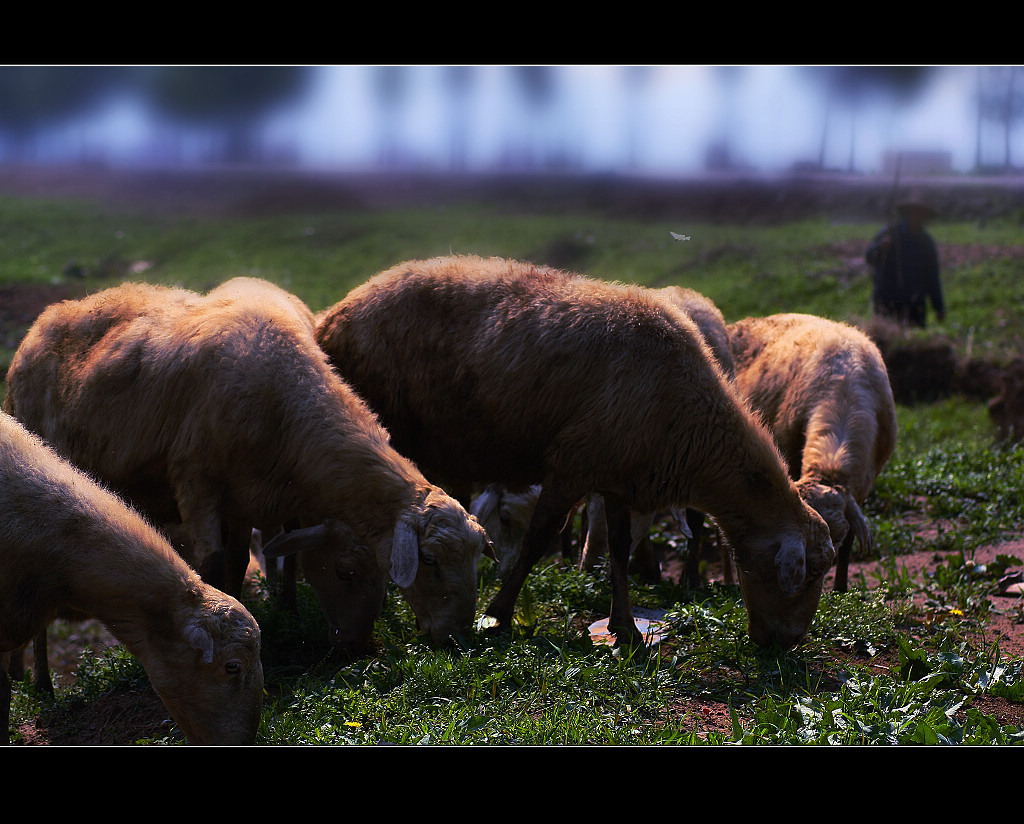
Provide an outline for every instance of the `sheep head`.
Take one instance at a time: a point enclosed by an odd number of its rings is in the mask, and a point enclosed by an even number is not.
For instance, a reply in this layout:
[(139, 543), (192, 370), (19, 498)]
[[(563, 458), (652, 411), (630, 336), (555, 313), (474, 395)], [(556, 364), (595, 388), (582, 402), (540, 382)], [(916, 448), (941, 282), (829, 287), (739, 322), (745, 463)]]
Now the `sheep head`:
[(775, 646), (782, 649), (792, 648), (804, 639), (818, 607), (825, 577), (836, 556), (827, 525), (821, 517), (805, 504), (799, 528), (790, 526), (776, 531), (771, 538), (747, 537), (738, 541), (731, 540), (741, 589), (748, 613), (750, 638), (760, 646)]
[(278, 534), (263, 547), (263, 554), (270, 559), (297, 552), (301, 571), (313, 590), (319, 604), (328, 621), (331, 644), (342, 653), (352, 656), (364, 654), (371, 642), (375, 622), (381, 612), (386, 592), (386, 575), (380, 568), (375, 551), (357, 539), (353, 531), (339, 521), (329, 520), (323, 523)]
[(540, 485), (534, 485), (522, 492), (512, 492), (497, 484), (489, 484), (472, 503), (471, 512), (486, 531), (492, 543), (499, 565), (500, 575), (506, 575), (516, 561), (540, 493)]
[(199, 582), (195, 604), (182, 612), (171, 624), (177, 631), (169, 630), (163, 620), (134, 651), (143, 663), (155, 690), (193, 745), (231, 745), (254, 744), (262, 710), (264, 677), (260, 657), (260, 630), (252, 616), (237, 600)]
[(858, 504), (848, 489), (840, 485), (829, 485), (813, 479), (800, 480), (797, 485), (801, 498), (815, 510), (825, 521), (828, 526), (833, 546), (840, 547), (846, 542), (851, 530), (863, 549), (867, 550), (871, 543), (869, 527)]
[(484, 529), (458, 502), (436, 487), (431, 487), (400, 518), (395, 528), (391, 556), (391, 576), (409, 602), (416, 616), (419, 629), (438, 645), (447, 645), (472, 626), (475, 616), (477, 592), (477, 561), (482, 553), (493, 554)]

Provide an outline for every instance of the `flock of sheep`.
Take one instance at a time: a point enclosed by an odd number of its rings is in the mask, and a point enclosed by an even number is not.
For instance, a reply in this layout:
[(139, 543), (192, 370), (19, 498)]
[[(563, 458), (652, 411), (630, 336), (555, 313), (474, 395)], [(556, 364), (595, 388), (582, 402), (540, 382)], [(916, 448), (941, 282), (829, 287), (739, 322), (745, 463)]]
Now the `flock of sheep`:
[[(9, 660), (34, 638), (44, 650), (46, 625), (57, 616), (94, 615), (143, 663), (158, 694), (191, 743), (253, 743), (264, 695), (259, 627), (238, 599), (255, 529), (268, 539), (265, 557), (294, 556), (328, 620), (334, 644), (352, 653), (368, 645), (390, 578), (409, 602), (421, 633), (443, 646), (472, 628), (477, 610), (477, 562), (484, 553), (502, 563), (503, 583), (478, 626), (508, 628), (522, 584), (583, 499), (592, 503), (591, 529), (605, 529), (611, 584), (610, 628), (620, 645), (642, 645), (628, 597), (628, 555), (657, 512), (683, 512), (691, 535), (711, 516), (736, 571), (754, 643), (790, 648), (805, 638), (838, 550), (836, 589), (845, 589), (850, 543), (871, 540), (860, 507), (895, 445), (895, 411), (885, 367), (873, 342), (849, 326), (805, 315), (752, 318), (728, 326), (715, 306), (689, 289), (650, 290), (503, 259), (456, 256), (400, 264), (370, 279), (317, 316), (291, 294), (261, 279), (235, 278), (206, 294), (132, 283), (46, 308), (26, 335), (9, 366), (0, 437), (0, 741), (9, 735)], [(508, 547), (487, 537), (495, 489), (526, 494), (527, 525)]]

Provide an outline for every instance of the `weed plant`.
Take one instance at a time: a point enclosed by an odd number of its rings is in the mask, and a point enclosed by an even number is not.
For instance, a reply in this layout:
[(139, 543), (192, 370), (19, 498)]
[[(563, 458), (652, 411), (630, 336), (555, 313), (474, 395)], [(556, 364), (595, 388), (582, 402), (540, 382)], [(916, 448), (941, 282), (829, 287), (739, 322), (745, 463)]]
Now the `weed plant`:
[[(473, 632), (456, 650), (434, 650), (417, 637), (413, 615), (397, 590), (390, 590), (370, 655), (341, 661), (328, 649), (326, 624), (308, 588), (301, 584), (298, 615), (282, 611), (271, 597), (246, 600), (263, 629), (267, 696), (258, 741), (262, 745), (412, 744), (436, 745), (1019, 744), (1023, 733), (975, 706), (980, 695), (1022, 702), (1022, 660), (971, 645), (971, 628), (986, 622), (995, 581), (1017, 561), (1007, 557), (985, 567), (974, 562), (975, 549), (1024, 533), (1024, 452), (997, 444), (983, 404), (957, 397), (898, 410), (901, 434), (896, 451), (865, 506), (882, 566), (874, 580), (855, 579), (848, 594), (826, 592), (806, 643), (797, 650), (772, 654), (751, 645), (738, 587), (715, 583), (698, 590), (633, 582), (633, 603), (666, 610), (663, 639), (648, 655), (629, 656), (590, 640), (588, 625), (606, 614), (610, 592), (604, 567), (585, 574), (556, 558), (545, 560), (526, 581), (512, 632), (498, 636)], [(869, 283), (857, 256), (878, 227), (813, 220), (769, 228), (610, 220), (586, 214), (530, 215), (475, 203), (432, 210), (346, 211), (262, 218), (190, 218), (118, 213), (83, 203), (17, 200), (0, 198), (0, 286), (86, 281), (92, 291), (132, 278), (204, 290), (237, 273), (265, 277), (291, 290), (319, 310), (374, 273), (408, 258), (454, 253), (509, 256), (562, 266), (601, 278), (658, 286), (677, 283), (701, 290), (717, 303), (729, 321), (756, 314), (798, 310), (852, 322), (869, 315)], [(948, 323), (935, 331), (954, 340), (959, 350), (1005, 357), (1020, 351), (1024, 303), (1018, 263), (993, 258), (946, 269)], [(16, 690), (15, 719), (91, 701), (100, 689), (126, 689), (144, 676), (121, 649), (83, 658), (74, 688), (59, 687), (55, 702), (33, 695), (28, 679)], [(940, 244), (1021, 244), (1018, 224), (936, 224)], [(945, 557), (937, 572), (923, 580), (909, 575), (899, 558), (922, 548)], [(500, 585), (494, 565), (484, 559), (479, 570), (480, 610)], [(653, 535), (663, 548), (685, 549), (685, 539), (668, 528)], [(2, 329), (5, 364), (24, 329)], [(727, 722), (709, 723), (708, 707), (725, 707)]]

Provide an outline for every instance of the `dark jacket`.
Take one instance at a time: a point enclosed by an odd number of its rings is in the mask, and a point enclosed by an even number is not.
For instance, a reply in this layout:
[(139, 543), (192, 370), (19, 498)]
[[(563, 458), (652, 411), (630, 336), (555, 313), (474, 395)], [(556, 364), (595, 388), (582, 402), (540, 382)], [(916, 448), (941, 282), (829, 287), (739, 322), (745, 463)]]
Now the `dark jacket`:
[(930, 300), (939, 320), (946, 316), (939, 272), (939, 262), (937, 248), (931, 236), (923, 228), (912, 232), (903, 222), (885, 227), (873, 239), (866, 252), (865, 258), (874, 269), (873, 301), (876, 313), (889, 315), (920, 326), (925, 326), (926, 299)]

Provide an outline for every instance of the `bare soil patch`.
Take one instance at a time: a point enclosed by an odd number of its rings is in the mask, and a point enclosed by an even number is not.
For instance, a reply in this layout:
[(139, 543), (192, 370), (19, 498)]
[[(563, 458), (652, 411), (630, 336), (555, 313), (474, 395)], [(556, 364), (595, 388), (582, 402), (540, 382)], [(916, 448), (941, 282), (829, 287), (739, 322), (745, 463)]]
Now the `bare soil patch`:
[[(998, 645), (1000, 660), (1018, 660), (1024, 657), (1024, 595), (1018, 584), (988, 598), (992, 608), (983, 624), (965, 623), (963, 637), (975, 650), (992, 650)], [(729, 733), (732, 729), (732, 719), (728, 705), (699, 697), (675, 703), (666, 713), (666, 722), (678, 722), (683, 718), (687, 729), (700, 734)], [(868, 668), (879, 674), (897, 676), (900, 670), (896, 650), (885, 650), (871, 657), (855, 650), (836, 650), (836, 668), (839, 672), (846, 663)], [(922, 582), (947, 562), (947, 554), (922, 549), (921, 551), (895, 556), (896, 569), (905, 570), (908, 577)], [(971, 700), (970, 705), (996, 719), (1002, 725), (1024, 726), (1024, 704), (995, 696), (979, 696)], [(979, 548), (972, 559), (978, 564), (990, 564), (1000, 555), (1014, 556), (1021, 562), (1007, 571), (1007, 576), (1024, 571), (1024, 538)], [(854, 560), (850, 562), (849, 574), (852, 587), (862, 578), (870, 589), (889, 577), (886, 560)], [(927, 621), (949, 616), (928, 615), (922, 596), (915, 600), (922, 611), (922, 632)], [(721, 565), (713, 560), (710, 564), (710, 579), (722, 580)], [(825, 580), (825, 589), (831, 592), (834, 576), (830, 573)], [(678, 570), (665, 573), (678, 580)], [(921, 533), (924, 538), (931, 527), (924, 526)]]

